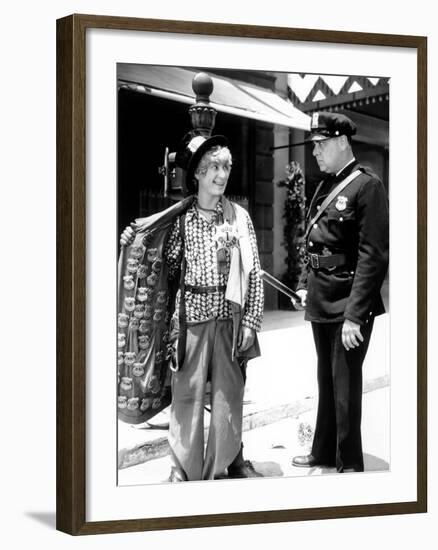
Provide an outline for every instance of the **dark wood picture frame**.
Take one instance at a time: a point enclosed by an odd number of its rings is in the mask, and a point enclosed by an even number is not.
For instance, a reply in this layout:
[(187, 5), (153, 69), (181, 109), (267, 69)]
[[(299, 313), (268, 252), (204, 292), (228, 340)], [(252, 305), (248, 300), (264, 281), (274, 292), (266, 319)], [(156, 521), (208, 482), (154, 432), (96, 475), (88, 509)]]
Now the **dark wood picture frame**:
[[(57, 529), (75, 535), (277, 522), (427, 512), (427, 505), (427, 273), (427, 41), (426, 37), (238, 25), (86, 15), (71, 15), (57, 21)], [(89, 28), (94, 28), (235, 37), (413, 48), (417, 50), (417, 118), (418, 122), (417, 177), (418, 250), (417, 255), (417, 311), (418, 317), (417, 333), (417, 500), (409, 502), (236, 513), (91, 522), (86, 522), (86, 401), (86, 322), (86, 232), (85, 213), (86, 189), (85, 166), (86, 155), (85, 138), (86, 115), (85, 104), (86, 55), (85, 36)]]

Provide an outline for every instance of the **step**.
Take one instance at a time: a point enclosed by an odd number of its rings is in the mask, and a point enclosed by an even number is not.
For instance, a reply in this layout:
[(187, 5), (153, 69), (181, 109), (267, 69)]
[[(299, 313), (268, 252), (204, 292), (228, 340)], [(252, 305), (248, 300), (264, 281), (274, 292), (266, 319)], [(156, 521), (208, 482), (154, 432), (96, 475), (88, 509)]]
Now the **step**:
[[(123, 469), (166, 456), (170, 452), (167, 437), (167, 429), (151, 428), (147, 423), (136, 427), (125, 424), (119, 421), (119, 434), (123, 432), (126, 445), (118, 451), (118, 468)], [(243, 415), (243, 432), (270, 424), (287, 418), (296, 417), (313, 409), (317, 403), (317, 397), (313, 395), (287, 403), (265, 406), (249, 401), (244, 402)], [(389, 374), (369, 379), (364, 381), (364, 393), (389, 386)], [(206, 436), (208, 433), (208, 427), (210, 415), (207, 411), (204, 418)], [(153, 419), (155, 423), (160, 419)], [(125, 437), (129, 432), (129, 438)]]

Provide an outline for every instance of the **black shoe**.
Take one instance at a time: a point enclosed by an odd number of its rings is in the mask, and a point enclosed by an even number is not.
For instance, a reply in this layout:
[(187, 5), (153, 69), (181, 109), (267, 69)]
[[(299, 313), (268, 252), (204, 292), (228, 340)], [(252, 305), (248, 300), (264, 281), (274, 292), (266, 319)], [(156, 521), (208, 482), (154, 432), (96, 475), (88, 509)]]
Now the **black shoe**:
[(262, 477), (264, 476), (255, 470), (250, 460), (245, 460), (241, 465), (235, 465), (231, 464), (227, 469), (229, 478), (255, 478)]
[(292, 461), (292, 465), (298, 467), (306, 467), (308, 468), (320, 466), (330, 466), (326, 463), (323, 463), (323, 462), (317, 459), (311, 454), (307, 455), (304, 455), (293, 457)]
[(184, 479), (183, 479), (180, 473), (174, 468), (172, 468), (168, 479), (167, 481), (173, 483), (178, 482), (182, 482), (186, 480)]

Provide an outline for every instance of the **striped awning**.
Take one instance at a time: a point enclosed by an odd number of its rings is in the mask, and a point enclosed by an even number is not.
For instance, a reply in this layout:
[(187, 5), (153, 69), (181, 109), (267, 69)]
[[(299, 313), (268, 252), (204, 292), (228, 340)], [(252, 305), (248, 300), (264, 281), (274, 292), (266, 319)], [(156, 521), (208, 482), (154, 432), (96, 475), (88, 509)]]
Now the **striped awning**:
[[(290, 101), (284, 99), (270, 90), (236, 80), (210, 74), (214, 87), (210, 99), (210, 103), (217, 111), (301, 130), (310, 130), (310, 117), (292, 105)], [(124, 88), (174, 101), (190, 104), (195, 104), (195, 95), (192, 88), (193, 78), (198, 71), (183, 68), (173, 67), (152, 66), (137, 64), (119, 64), (117, 70), (118, 81), (119, 87)]]

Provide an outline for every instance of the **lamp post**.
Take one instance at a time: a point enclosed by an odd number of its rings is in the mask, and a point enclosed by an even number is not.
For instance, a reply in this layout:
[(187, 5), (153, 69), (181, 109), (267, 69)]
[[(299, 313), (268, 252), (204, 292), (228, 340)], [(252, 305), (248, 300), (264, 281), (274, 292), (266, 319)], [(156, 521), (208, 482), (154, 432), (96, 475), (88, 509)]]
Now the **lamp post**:
[[(210, 137), (214, 128), (217, 111), (210, 105), (210, 97), (214, 88), (213, 79), (207, 74), (202, 72), (197, 74), (193, 77), (192, 84), (192, 88), (195, 94), (195, 102), (188, 110), (191, 122), (193, 135), (201, 135), (207, 138)], [(170, 152), (166, 146), (164, 156), (164, 165), (159, 168), (159, 173), (163, 175), (164, 179), (164, 197), (171, 197), (180, 198), (181, 193), (185, 190), (185, 171), (175, 165), (175, 160), (176, 152)]]

